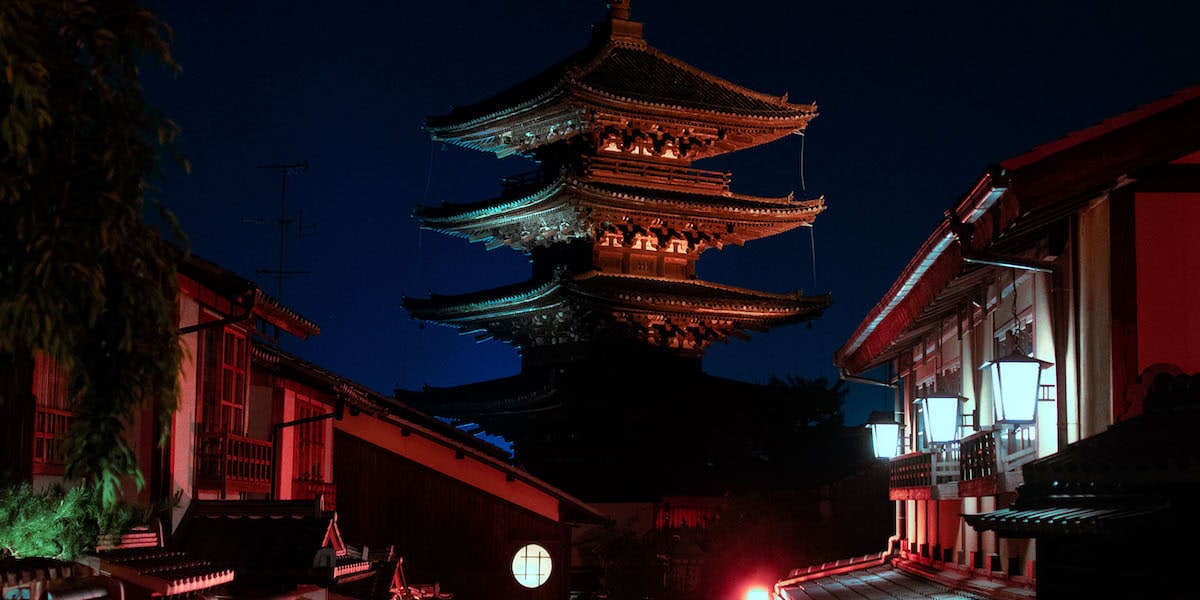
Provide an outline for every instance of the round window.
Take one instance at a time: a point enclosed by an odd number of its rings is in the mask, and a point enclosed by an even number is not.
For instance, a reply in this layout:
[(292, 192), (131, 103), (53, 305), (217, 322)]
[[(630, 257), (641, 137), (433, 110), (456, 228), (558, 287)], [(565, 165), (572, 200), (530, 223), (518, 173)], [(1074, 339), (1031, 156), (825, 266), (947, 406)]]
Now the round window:
[(537, 544), (529, 544), (517, 550), (512, 563), (512, 573), (517, 582), (526, 588), (537, 588), (546, 582), (551, 572), (552, 566), (552, 561), (547, 549)]

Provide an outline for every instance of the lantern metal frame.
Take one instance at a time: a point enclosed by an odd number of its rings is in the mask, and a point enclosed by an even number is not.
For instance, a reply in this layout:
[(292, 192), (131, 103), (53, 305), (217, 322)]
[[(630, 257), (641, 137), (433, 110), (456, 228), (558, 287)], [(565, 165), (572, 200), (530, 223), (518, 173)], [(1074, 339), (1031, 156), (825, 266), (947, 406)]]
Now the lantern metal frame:
[(902, 426), (891, 413), (880, 411), (872, 411), (868, 417), (865, 427), (871, 431), (873, 452), (876, 458), (889, 460), (900, 455), (900, 434)]
[[(962, 405), (966, 402), (966, 398), (958, 394), (946, 393), (927, 393), (917, 398), (913, 403), (921, 408), (922, 418), (927, 441), (932, 445), (939, 445), (952, 443), (960, 440), (963, 427), (962, 420)], [(953, 413), (945, 412), (952, 407)]]
[[(1003, 358), (985, 362), (980, 366), (980, 370), (989, 372), (992, 387), (994, 411), (996, 423), (1003, 425), (1029, 425), (1036, 422), (1037, 404), (1040, 397), (1040, 382), (1042, 372), (1054, 364), (1016, 351)], [(1037, 369), (1031, 372), (1033, 366)]]

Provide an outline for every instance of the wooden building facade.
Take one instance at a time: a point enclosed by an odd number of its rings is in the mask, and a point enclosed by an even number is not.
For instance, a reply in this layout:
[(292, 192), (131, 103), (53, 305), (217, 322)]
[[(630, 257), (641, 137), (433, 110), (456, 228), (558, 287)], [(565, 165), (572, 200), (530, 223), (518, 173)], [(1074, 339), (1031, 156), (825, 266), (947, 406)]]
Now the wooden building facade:
[[(1148, 541), (1186, 543), (1181, 532), (1194, 531), (1195, 517), (1180, 509), (1164, 520), (1161, 509), (1186, 495), (1179, 490), (1200, 479), (1193, 452), (1181, 440), (1123, 450), (1102, 440), (1140, 438), (1129, 432), (1146, 426), (1168, 439), (1187, 434), (1147, 415), (1146, 396), (1159, 375), (1200, 372), (1200, 323), (1191, 310), (1200, 288), (1200, 251), (1193, 230), (1200, 215), (1200, 89), (1192, 87), (996, 164), (948, 213), (892, 286), (835, 356), (835, 363), (851, 378), (888, 368), (895, 398), (894, 420), (902, 425), (898, 457), (890, 459), (890, 498), (896, 502), (895, 560), (942, 571), (986, 578), (1048, 597), (1070, 597), (1086, 589), (1109, 596), (1171, 590), (1155, 570), (1167, 563), (1137, 559)], [(1004, 411), (1012, 395), (989, 375), (997, 363), (1015, 357), (1040, 360), (1040, 386), (1021, 392), (1035, 409), (1026, 419)], [(934, 397), (952, 396), (953, 435), (943, 438), (924, 418), (935, 414)], [(1174, 415), (1178, 422), (1193, 421), (1185, 411)]]
[[(179, 265), (180, 341), (187, 357), (179, 373), (182, 395), (163, 446), (156, 444), (161, 427), (150, 409), (136, 413), (124, 432), (148, 483), (140, 490), (127, 484), (126, 498), (139, 504), (164, 506), (157, 522), (138, 536), (180, 554), (180, 564), (210, 564), (222, 576), (204, 581), (235, 597), (302, 596), (324, 588), (362, 597), (470, 597), (566, 599), (571, 529), (576, 523), (598, 523), (605, 519), (598, 511), (508, 463), (506, 453), (449, 425), (280, 349), (279, 335), (305, 337), (319, 333), (319, 327), (233, 273), (193, 255)], [(41, 355), (35, 357), (30, 379), (32, 398), (24, 469), (36, 490), (55, 484), (75, 485), (63, 479), (62, 442), (74, 417), (66, 386), (67, 374)], [(147, 567), (118, 544), (119, 554), (98, 553), (89, 564), (124, 580), (130, 595), (177, 593), (184, 588), (161, 563)], [(547, 579), (528, 589), (514, 575), (514, 559), (528, 543), (543, 549), (531, 564), (544, 566)], [(401, 573), (404, 589), (388, 591), (392, 575)], [(382, 581), (367, 586), (365, 577)]]

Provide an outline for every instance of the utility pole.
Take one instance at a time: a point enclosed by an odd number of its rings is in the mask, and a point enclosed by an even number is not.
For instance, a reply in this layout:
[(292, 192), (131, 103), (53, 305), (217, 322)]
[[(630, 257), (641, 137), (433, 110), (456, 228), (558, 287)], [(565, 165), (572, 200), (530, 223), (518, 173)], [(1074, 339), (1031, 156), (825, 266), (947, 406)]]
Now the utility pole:
[[(279, 218), (273, 221), (279, 228), (278, 268), (273, 270), (261, 268), (256, 270), (256, 276), (269, 275), (276, 279), (277, 285), (276, 299), (282, 301), (283, 280), (288, 276), (308, 273), (308, 271), (286, 270), (285, 265), (286, 260), (285, 243), (287, 229), (294, 221), (287, 217), (286, 208), (287, 180), (289, 176), (302, 174), (308, 171), (310, 164), (306, 161), (292, 163), (259, 165), (258, 168), (272, 170), (279, 174), (281, 185)], [(266, 219), (242, 219), (251, 222), (264, 222)]]

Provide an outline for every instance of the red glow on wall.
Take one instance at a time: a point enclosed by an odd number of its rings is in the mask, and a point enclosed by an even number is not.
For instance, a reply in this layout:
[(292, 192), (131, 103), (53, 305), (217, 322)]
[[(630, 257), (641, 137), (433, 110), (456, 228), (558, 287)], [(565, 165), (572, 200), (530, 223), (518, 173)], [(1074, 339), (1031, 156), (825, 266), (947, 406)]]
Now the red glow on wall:
[(1138, 193), (1135, 200), (1137, 289), (1137, 351), (1139, 372), (1156, 363), (1172, 363), (1186, 372), (1200, 371), (1200, 314), (1195, 309), (1196, 299), (1200, 297), (1200, 236), (1195, 236), (1195, 223), (1200, 222), (1200, 194), (1164, 193)]

